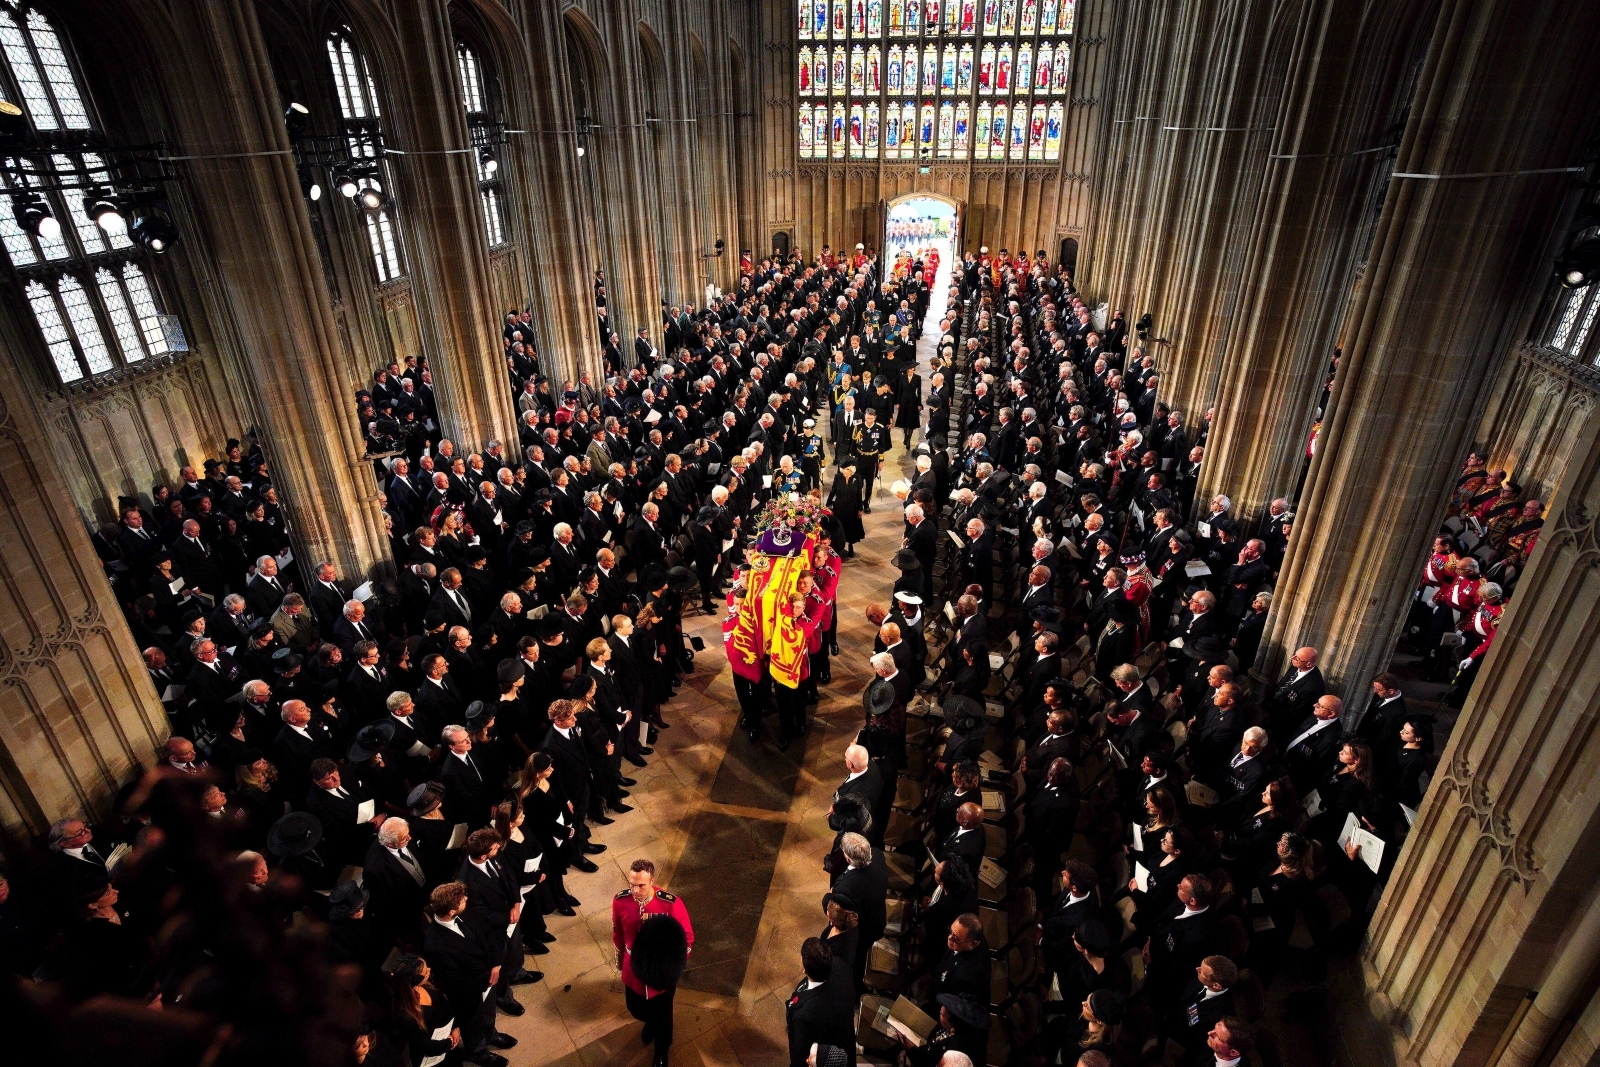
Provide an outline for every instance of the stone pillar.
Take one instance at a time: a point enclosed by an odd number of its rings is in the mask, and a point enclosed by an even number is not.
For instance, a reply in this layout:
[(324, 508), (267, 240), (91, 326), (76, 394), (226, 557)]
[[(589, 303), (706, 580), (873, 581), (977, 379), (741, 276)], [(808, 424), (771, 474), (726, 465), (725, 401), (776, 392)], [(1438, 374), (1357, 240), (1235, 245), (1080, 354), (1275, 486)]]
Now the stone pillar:
[(594, 317), (590, 280), (598, 255), (590, 222), (594, 214), (579, 167), (573, 98), (567, 70), (565, 35), (558, 4), (544, 0), (527, 0), (519, 9), (523, 30), (510, 51), (527, 74), (528, 92), (520, 99), (508, 101), (508, 113), (516, 116), (518, 133), (509, 135), (511, 162), (516, 169), (514, 187), (523, 198), (535, 302), (542, 342), (541, 361), (556, 390), (564, 378), (575, 380), (580, 370), (588, 370), (597, 382), (602, 380), (601, 348)]
[(420, 328), (433, 371), (443, 432), (457, 440), (463, 454), (492, 440), (516, 441), (515, 412), (508, 387), (499, 325), (503, 314), (494, 301), (488, 247), (478, 192), (477, 165), (462, 103), (453, 38), (445, 0), (394, 5), (391, 21), (398, 45), (397, 61), (384, 63), (383, 82), (394, 113), (385, 120), (395, 150), (405, 154), (389, 156), (388, 166), (399, 187), (399, 223), (404, 230)]
[[(1382, 1061), (1424, 1064), (1486, 1064), (1489, 1050), (1510, 1036), (1499, 1067), (1539, 1064), (1562, 1020), (1583, 1013), (1600, 953), (1600, 908), (1594, 888), (1600, 879), (1600, 733), (1595, 730), (1595, 708), (1600, 705), (1600, 662), (1592, 655), (1600, 618), (1600, 430), (1592, 421), (1574, 452), (1566, 483), (1556, 494), (1546, 526), (1453, 734), (1370, 927), (1364, 962), (1369, 1029), (1384, 1052)], [(1595, 48), (1594, 21), (1571, 26), (1572, 47)], [(1532, 1004), (1513, 1032), (1506, 1034), (1518, 1008), (1533, 993)], [(1557, 64), (1550, 84), (1578, 90)], [(1574, 1031), (1568, 1040), (1593, 1049), (1593, 1033)], [(1587, 1063), (1563, 1050), (1560, 1063)]]
[[(52, 821), (69, 816), (99, 819), (109, 816), (114, 791), (156, 761), (156, 750), (169, 734), (166, 716), (146, 676), (137, 649), (53, 457), (58, 448), (13, 359), (0, 360), (0, 538), (7, 547), (0, 555), (0, 832), (15, 845), (44, 832)], [(5, 349), (16, 354), (30, 345), (8, 313), (0, 330)]]
[(1370, 247), (1380, 183), (1391, 168), (1395, 129), (1410, 97), (1417, 55), (1425, 48), (1430, 25), (1408, 5), (1387, 5), (1364, 19), (1365, 0), (1323, 0), (1304, 6), (1299, 19), (1276, 42), (1288, 53), (1282, 93), (1252, 224), (1239, 236), (1243, 259), (1241, 284), (1230, 300), (1232, 323), (1224, 338), (1214, 380), (1196, 395), (1190, 426), (1210, 403), (1216, 410), (1197, 500), (1225, 492), (1233, 500), (1236, 514), (1253, 519), (1277, 496), (1292, 497), (1302, 465), (1316, 405), (1361, 259)]
[(204, 295), (219, 330), (230, 327), (228, 373), (262, 438), (291, 522), (297, 553), (303, 558), (332, 560), (347, 577), (389, 565), (388, 543), (370, 465), (361, 459), (365, 447), (351, 397), (356, 384), (344, 374), (338, 333), (282, 116), (279, 96), (253, 3), (248, 0), (218, 0), (214, 3), (178, 5), (163, 26), (173, 46), (155, 55), (159, 78), (174, 103), (175, 139), (193, 159), (179, 163), (201, 231), (186, 247), (207, 250), (218, 286)]
[(1529, 293), (1542, 290), (1551, 267), (1555, 222), (1572, 173), (1520, 173), (1507, 176), (1461, 177), (1569, 167), (1578, 164), (1595, 119), (1590, 102), (1600, 85), (1600, 66), (1592, 62), (1600, 8), (1573, 9), (1548, 0), (1446, 0), (1441, 4), (1362, 285), (1344, 331), (1347, 343), (1280, 581), (1263, 665), (1276, 669), (1283, 649), (1308, 644), (1323, 650), (1323, 670), (1347, 702), (1360, 696), (1371, 676), (1388, 661), (1433, 532), (1437, 526), (1482, 393), (1493, 382), (1496, 359), (1524, 324), (1517, 310)]

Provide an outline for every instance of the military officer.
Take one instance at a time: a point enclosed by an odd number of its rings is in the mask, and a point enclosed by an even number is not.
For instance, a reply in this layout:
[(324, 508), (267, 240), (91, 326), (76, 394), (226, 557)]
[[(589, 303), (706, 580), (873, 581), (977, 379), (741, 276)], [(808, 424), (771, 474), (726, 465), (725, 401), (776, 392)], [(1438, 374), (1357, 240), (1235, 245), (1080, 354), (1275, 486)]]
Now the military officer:
[(693, 932), (688, 911), (681, 898), (654, 885), (655, 868), (652, 861), (643, 858), (632, 861), (628, 878), (628, 888), (616, 894), (612, 908), (613, 939), (629, 1012), (644, 1024), (642, 1041), (655, 1041), (654, 1067), (665, 1067), (672, 1038), (674, 986), (662, 989), (647, 986), (634, 972), (631, 958), (635, 937), (647, 918), (654, 915), (669, 915), (681, 925), (690, 952), (693, 944)]
[(863, 513), (871, 513), (870, 503), (881, 459), (891, 448), (890, 429), (878, 423), (875, 409), (868, 407), (864, 415), (864, 421), (856, 429), (853, 440), (853, 452), (860, 466), (863, 501)]

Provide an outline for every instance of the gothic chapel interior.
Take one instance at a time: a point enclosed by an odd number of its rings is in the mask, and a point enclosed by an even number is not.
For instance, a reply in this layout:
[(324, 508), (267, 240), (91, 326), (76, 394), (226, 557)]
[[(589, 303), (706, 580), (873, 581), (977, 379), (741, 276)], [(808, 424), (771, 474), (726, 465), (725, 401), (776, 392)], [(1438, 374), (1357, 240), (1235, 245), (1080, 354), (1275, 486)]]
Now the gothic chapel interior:
[[(304, 588), (330, 563), (346, 591), (407, 570), (385, 472), (359, 397), (376, 367), (426, 392), (434, 438), (521, 463), (529, 438), (507, 312), (539, 366), (538, 391), (629, 386), (736, 319), (789, 361), (810, 335), (763, 321), (779, 287), (838, 274), (878, 286), (928, 264), (935, 295), (918, 350), (922, 381), (942, 311), (962, 332), (944, 357), (955, 390), (947, 445), (959, 465), (974, 384), (966, 338), (981, 339), (995, 387), (1010, 386), (1012, 323), (1041, 338), (1040, 300), (1069, 316), (1072, 299), (1100, 332), (1120, 321), (1128, 376), (1143, 356), (1149, 402), (1204, 434), (1180, 522), (1198, 541), (1223, 498), (1231, 525), (1253, 535), (1290, 510), (1255, 659), (1235, 665), (1261, 699), (1312, 649), (1351, 732), (1377, 678), (1400, 676), (1410, 708), (1434, 708), (1438, 748), (1343, 936), (1319, 941), (1315, 976), (1299, 954), (1257, 1004), (1251, 1027), (1278, 1034), (1231, 1060), (1215, 1047), (1167, 1045), (1159, 1002), (1146, 1040), (1091, 1061), (1079, 1037), (1051, 1046), (1052, 972), (1034, 957), (1045, 919), (1010, 901), (983, 906), (994, 970), (1012, 991), (983, 1007), (987, 1063), (1579, 1067), (1600, 1062), (1600, 4), (1556, 0), (0, 0), (0, 871), (21, 887), (64, 821), (118, 822), (142, 796), (157, 807), (174, 724), (139, 611), (148, 565), (136, 574), (115, 547), (131, 507), (159, 526), (200, 506), (185, 490), (208, 461), (268, 466), (271, 515)], [(848, 649), (799, 750), (748, 754), (715, 618), (684, 635), (707, 639), (632, 806), (653, 806), (666, 829), (596, 859), (616, 860), (573, 921), (550, 914), (549, 978), (520, 989), (529, 1017), (501, 1018), (511, 1064), (650, 1063), (625, 1011), (605, 916), (638, 855), (684, 898), (700, 938), (677, 996), (676, 1063), (805, 1064), (784, 1036), (802, 943), (827, 922), (831, 801), (872, 680), (870, 603), (891, 604), (902, 516), (889, 487), (919, 471), (910, 433), (885, 464), (858, 558), (847, 558), (837, 613)], [(67, 1062), (267, 1062), (267, 1053), (221, 1034), (216, 1014), (173, 1003), (198, 991), (170, 981), (153, 1022), (150, 994), (76, 1000), (26, 967), (0, 996), (17, 1027)], [(365, 1001), (315, 959), (316, 921), (275, 927), (278, 947), (211, 977), (257, 1015), (230, 1016), (233, 1035), (262, 1026), (275, 1062), (349, 1063)], [(1451, 655), (1473, 612), (1451, 614), (1429, 573), (1441, 535), (1505, 592), (1493, 644)], [(988, 650), (998, 664), (1014, 625), (998, 568)], [(849, 1063), (940, 1063), (892, 1043), (849, 1048)], [(1509, 526), (1472, 511), (1471, 493), (1513, 483)], [(1060, 581), (1064, 649), (1085, 629), (1068, 605), (1099, 590)], [(155, 935), (153, 968), (199, 949)], [(1103, 880), (1119, 847), (1084, 829)], [(0, 951), (25, 940), (27, 916), (5, 913)], [(1013, 736), (992, 720), (989, 749), (1010, 760)], [(836, 422), (813, 412), (832, 463)]]

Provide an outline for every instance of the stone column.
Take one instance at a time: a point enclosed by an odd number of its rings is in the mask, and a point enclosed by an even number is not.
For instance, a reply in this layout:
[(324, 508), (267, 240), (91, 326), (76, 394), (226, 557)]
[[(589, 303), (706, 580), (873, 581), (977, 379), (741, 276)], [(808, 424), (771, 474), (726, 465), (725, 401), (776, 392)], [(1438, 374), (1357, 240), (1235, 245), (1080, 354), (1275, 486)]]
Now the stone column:
[(392, 106), (386, 125), (393, 143), (386, 146), (405, 154), (389, 156), (388, 166), (399, 187), (399, 223), (404, 230), (420, 328), (433, 371), (443, 432), (457, 440), (464, 455), (491, 440), (516, 441), (515, 412), (508, 387), (499, 325), (503, 312), (494, 301), (488, 247), (478, 192), (477, 167), (459, 87), (454, 43), (445, 0), (394, 5), (391, 18), (399, 53), (383, 67), (383, 83)]
[[(155, 762), (156, 750), (169, 734), (166, 716), (145, 673), (133, 640), (53, 457), (58, 448), (13, 359), (0, 360), (0, 538), (7, 547), (0, 557), (0, 832), (11, 847), (45, 831), (53, 820), (71, 816), (98, 819), (110, 816), (110, 800), (119, 787)], [(0, 316), (0, 339), (9, 353), (24, 351), (28, 345), (11, 314)]]
[(291, 521), (297, 552), (304, 558), (332, 560), (347, 577), (389, 565), (389, 552), (376, 488), (353, 406), (354, 383), (344, 374), (339, 337), (303, 197), (296, 175), (267, 50), (251, 0), (218, 0), (214, 3), (178, 5), (161, 27), (173, 46), (155, 55), (159, 77), (174, 104), (175, 139), (193, 159), (180, 163), (193, 214), (202, 230), (187, 246), (191, 255), (209, 255), (217, 286), (203, 295), (218, 332), (233, 331), (222, 349), (238, 355), (227, 362), (228, 374), (259, 429)]
[(1303, 7), (1299, 19), (1274, 42), (1286, 52), (1284, 83), (1252, 223), (1238, 238), (1243, 258), (1241, 285), (1230, 297), (1231, 326), (1223, 337), (1214, 377), (1192, 399), (1191, 427), (1210, 403), (1217, 409), (1196, 499), (1229, 494), (1238, 515), (1255, 519), (1275, 497), (1292, 495), (1301, 469), (1316, 405), (1362, 257), (1366, 256), (1378, 216), (1373, 209), (1394, 154), (1395, 129), (1411, 93), (1417, 55), (1425, 48), (1430, 25), (1408, 5), (1391, 5), (1363, 18), (1364, 0), (1321, 0)]
[[(1600, 732), (1595, 729), (1595, 708), (1600, 705), (1600, 662), (1592, 655), (1600, 620), (1600, 432), (1592, 421), (1576, 448), (1538, 544), (1455, 729), (1374, 917), (1363, 962), (1369, 1018), (1355, 1017), (1369, 1032), (1357, 1045), (1382, 1048), (1384, 1061), (1429, 1064), (1486, 1064), (1488, 1051), (1510, 1036), (1499, 1067), (1538, 1064), (1563, 1019), (1584, 1013), (1600, 951), (1600, 906), (1594, 899), (1600, 875)], [(1593, 20), (1571, 27), (1573, 48), (1596, 46)], [(1595, 1047), (1592, 1032), (1574, 1030), (1567, 1043)], [(1559, 65), (1550, 72), (1552, 87), (1573, 86)], [(1508, 1036), (1514, 1013), (1532, 993), (1530, 1008)], [(1588, 1063), (1587, 1053), (1574, 1058), (1564, 1048), (1558, 1063)]]
[(1280, 582), (1263, 665), (1275, 669), (1285, 647), (1316, 645), (1335, 691), (1354, 700), (1390, 656), (1433, 531), (1437, 526), (1482, 393), (1494, 379), (1494, 361), (1524, 324), (1516, 309), (1549, 277), (1555, 221), (1572, 174), (1529, 173), (1484, 177), (1462, 176), (1556, 169), (1577, 165), (1594, 124), (1592, 96), (1600, 86), (1600, 66), (1592, 62), (1600, 8), (1573, 9), (1548, 0), (1446, 0), (1442, 3), (1383, 207), (1364, 282), (1344, 331), (1347, 343)]
[(574, 104), (567, 71), (565, 36), (558, 4), (544, 0), (529, 0), (518, 8), (524, 32), (517, 35), (513, 51), (518, 66), (527, 72), (528, 92), (520, 99), (508, 101), (508, 113), (516, 115), (518, 133), (509, 135), (510, 154), (517, 173), (514, 187), (524, 199), (522, 208), (529, 222), (527, 240), (535, 282), (532, 288), (543, 346), (541, 360), (556, 390), (562, 381), (588, 369), (595, 381), (602, 381), (602, 363), (589, 282), (598, 256), (592, 229), (593, 209), (579, 170)]

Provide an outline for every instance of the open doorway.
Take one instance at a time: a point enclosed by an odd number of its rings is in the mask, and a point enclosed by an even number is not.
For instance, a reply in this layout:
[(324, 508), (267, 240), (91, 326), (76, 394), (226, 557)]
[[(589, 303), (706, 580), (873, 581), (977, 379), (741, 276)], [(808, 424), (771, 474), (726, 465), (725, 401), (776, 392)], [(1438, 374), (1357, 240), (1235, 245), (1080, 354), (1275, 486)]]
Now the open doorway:
[(953, 264), (959, 245), (961, 219), (958, 205), (953, 201), (937, 196), (914, 194), (891, 202), (885, 215), (884, 256), (894, 272), (910, 269), (915, 262), (920, 261), (947, 273)]

